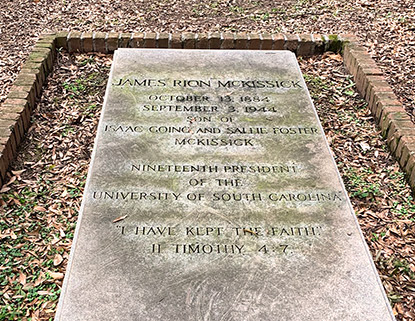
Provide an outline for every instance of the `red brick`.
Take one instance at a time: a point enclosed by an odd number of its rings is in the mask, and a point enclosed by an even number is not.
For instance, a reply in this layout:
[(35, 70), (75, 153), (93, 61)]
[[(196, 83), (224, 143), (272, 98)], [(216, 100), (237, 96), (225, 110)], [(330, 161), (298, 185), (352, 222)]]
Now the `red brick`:
[(34, 49), (41, 48), (51, 49), (50, 50), (52, 55), (52, 59), (53, 61), (56, 57), (56, 48), (55, 43), (54, 41), (50, 42), (43, 41), (39, 41), (35, 44)]
[[(411, 150), (408, 157), (406, 164), (404, 169), (407, 174), (410, 175), (415, 168), (415, 151), (413, 150)], [(413, 187), (415, 186), (410, 185)]]
[(298, 43), (297, 54), (299, 56), (309, 56), (313, 55), (314, 51), (314, 43), (312, 39), (311, 35), (307, 34), (301, 34), (300, 36), (299, 34), (300, 42)]
[(231, 33), (225, 33), (227, 32), (223, 33), (222, 32), (221, 43), (221, 49), (234, 49), (235, 47), (235, 34)]
[(144, 35), (144, 47), (147, 48), (156, 48), (156, 33), (152, 32), (145, 32)]
[(283, 34), (274, 34), (273, 37), (273, 44), (272, 49), (275, 50), (283, 50), (284, 48), (285, 38)]
[(183, 44), (183, 48), (186, 49), (195, 49), (196, 45), (196, 34), (194, 33), (190, 33), (183, 33), (181, 36), (181, 40)]
[[(0, 150), (5, 158), (6, 167), (6, 171), (8, 166), (13, 159), (14, 157), (14, 153), (12, 147), (12, 138), (9, 136), (4, 136), (6, 137), (1, 136), (2, 132), (1, 128), (0, 131)], [(3, 172), (2, 174), (2, 175), (4, 179)]]
[(109, 53), (113, 53), (117, 48), (118, 50), (119, 34), (117, 33), (111, 32), (107, 34), (106, 41), (106, 52)]
[(33, 86), (36, 96), (36, 98), (40, 98), (41, 89), (42, 89), (41, 85), (38, 81), (37, 83), (37, 78), (35, 74), (33, 73), (27, 74), (23, 73), (19, 73), (19, 74), (14, 83), (17, 86)]
[(271, 50), (273, 46), (273, 38), (271, 34), (267, 33), (261, 33), (260, 38), (261, 38), (261, 42), (260, 49), (263, 50)]
[(344, 54), (343, 56), (344, 60), (344, 64), (346, 68), (351, 74), (355, 76), (357, 75), (358, 65), (359, 60), (370, 59), (370, 57), (367, 52), (363, 47), (358, 47), (347, 45), (346, 45), (344, 50)]
[(132, 48), (143, 48), (144, 46), (144, 33), (134, 33), (133, 35), (130, 43)]
[(160, 48), (168, 48), (169, 46), (169, 33), (159, 33), (157, 37), (157, 47)]
[(35, 100), (33, 96), (32, 98), (30, 92), (24, 91), (22, 91), (12, 90), (8, 95), (9, 98), (14, 99), (22, 99), (27, 101), (31, 110), (33, 110), (35, 106)]
[(371, 82), (369, 85), (368, 89), (366, 90), (367, 94), (366, 101), (368, 101), (368, 105), (370, 109), (375, 115), (376, 113), (376, 109), (378, 105), (377, 103), (379, 100), (378, 98), (380, 94), (388, 94), (388, 97), (396, 97), (393, 92), (391, 87), (385, 82)]
[(31, 113), (28, 105), (26, 101), (19, 99), (9, 99), (9, 98), (1, 105), (0, 110), (1, 111), (5, 113), (14, 113), (19, 114), (22, 120), (23, 127), (23, 131), (26, 132), (30, 126), (30, 119)]
[(377, 107), (378, 109), (380, 106), (380, 102), (383, 101), (387, 102), (386, 101), (390, 102), (392, 101), (396, 101), (397, 99), (394, 93), (390, 92), (380, 92), (380, 91), (374, 93), (373, 100), (370, 105), (369, 108), (372, 108), (371, 111), (373, 115), (376, 115), (377, 111)]
[(409, 183), (413, 190), (414, 188), (415, 190), (415, 167), (413, 167), (411, 171), (412, 172), (407, 174), (409, 174)]
[(415, 137), (411, 137), (411, 136), (407, 137), (405, 136), (400, 139), (397, 147), (395, 153), (396, 158), (397, 158), (402, 168), (405, 168), (405, 166), (411, 153), (415, 153)]
[(45, 72), (49, 73), (52, 67), (52, 61), (50, 53), (50, 50), (43, 48), (46, 50), (41, 50), (39, 49), (30, 53), (27, 60), (28, 62), (37, 63), (41, 63), (44, 67)]
[(0, 127), (3, 121), (8, 121), (12, 123), (10, 124), (14, 123), (13, 129), (16, 139), (16, 144), (19, 145), (24, 136), (25, 132), (23, 122), (21, 115), (17, 113), (5, 112), (1, 109), (0, 110)]
[(389, 132), (391, 129), (392, 122), (395, 120), (408, 121), (408, 119), (410, 120), (407, 114), (403, 109), (402, 111), (394, 112), (385, 113), (382, 117), (381, 124), (380, 123), (381, 131), (381, 132), (384, 137), (389, 136)]
[(248, 45), (248, 49), (253, 50), (259, 50), (261, 46), (261, 39), (258, 33), (249, 33), (248, 36), (249, 43)]
[(355, 80), (356, 86), (361, 93), (364, 98), (370, 97), (370, 93), (368, 92), (368, 88), (371, 82), (375, 81), (378, 83), (378, 87), (383, 87), (385, 86), (381, 86), (381, 82), (384, 82), (386, 86), (387, 85), (388, 85), (385, 79), (383, 78), (382, 73), (380, 70), (371, 68), (366, 68), (368, 69), (360, 69), (357, 74), (355, 78)]
[(325, 42), (322, 35), (320, 34), (312, 34), (312, 38), (314, 43), (314, 54), (318, 55), (319, 54), (323, 54), (325, 51)]
[(67, 32), (60, 32), (56, 34), (56, 47), (58, 48), (62, 48), (66, 50), (68, 49), (67, 42), (67, 38), (69, 33)]
[(284, 33), (285, 37), (284, 49), (289, 50), (295, 53), (297, 53), (297, 51), (299, 40), (297, 35), (291, 34), (285, 34)]
[(118, 49), (119, 48), (130, 48), (130, 42), (132, 35), (131, 33), (121, 33), (119, 37)]
[(6, 173), (9, 165), (9, 162), (5, 154), (7, 153), (6, 150), (6, 146), (2, 145), (0, 145), (0, 186), (2, 186), (5, 182)]
[(220, 33), (209, 33), (208, 37), (209, 43), (209, 49), (220, 49), (221, 43), (221, 37)]
[(17, 149), (18, 143), (19, 145), (20, 141), (17, 141), (17, 138), (15, 132), (17, 130), (17, 124), (14, 122), (10, 120), (0, 120), (0, 138), (6, 142), (10, 142), (11, 149), (11, 153), (9, 156), (9, 160), (10, 162), (13, 158)]
[(238, 32), (235, 36), (235, 48), (238, 49), (247, 49), (248, 47), (248, 37), (247, 33), (243, 32), (239, 33)]
[(81, 38), (81, 48), (82, 52), (92, 52), (94, 51), (93, 44), (93, 34), (91, 33), (82, 33)]
[(405, 112), (402, 106), (398, 101), (395, 105), (395, 102), (382, 100), (378, 102), (378, 105), (376, 109), (376, 114), (374, 115), (377, 123), (380, 124), (382, 119), (382, 117), (386, 117), (386, 115), (390, 113), (401, 112)]
[(409, 121), (403, 120), (392, 120), (390, 124), (390, 125), (387, 136), (387, 142), (390, 148), (391, 152), (395, 154), (399, 141), (403, 136), (408, 136), (415, 135), (415, 127), (412, 121), (410, 119)]
[(80, 36), (81, 38), (81, 33), (79, 32), (70, 32), (69, 36), (68, 37), (68, 50), (70, 53), (77, 52), (81, 52), (81, 41)]
[(196, 43), (196, 48), (201, 49), (209, 49), (209, 37), (208, 33), (199, 33), (198, 36)]
[(106, 34), (102, 32), (95, 32), (93, 35), (93, 46), (94, 52), (105, 53), (106, 53), (106, 46), (105, 42)]
[(172, 33), (170, 39), (170, 48), (180, 49), (183, 48), (183, 44), (182, 42), (181, 35), (176, 33)]

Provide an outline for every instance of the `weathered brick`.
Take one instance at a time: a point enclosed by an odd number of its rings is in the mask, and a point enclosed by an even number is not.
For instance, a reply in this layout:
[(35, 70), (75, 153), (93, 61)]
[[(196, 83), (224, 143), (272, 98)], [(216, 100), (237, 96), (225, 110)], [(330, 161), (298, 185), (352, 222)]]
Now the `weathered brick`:
[(22, 120), (24, 133), (25, 132), (26, 132), (30, 126), (30, 120), (31, 112), (27, 102), (25, 100), (19, 99), (11, 99), (9, 98), (1, 105), (0, 110), (5, 113), (14, 113), (19, 114)]
[(410, 175), (415, 168), (415, 150), (411, 150), (408, 157), (406, 164), (404, 169), (407, 174)]
[(27, 60), (28, 62), (37, 63), (41, 63), (43, 66), (46, 73), (49, 73), (51, 69), (52, 65), (52, 61), (50, 60), (48, 60), (50, 52), (50, 51), (46, 49), (46, 51), (40, 50), (32, 51), (29, 55)]
[(283, 50), (284, 48), (285, 38), (283, 34), (274, 34), (273, 37), (273, 42), (272, 49), (275, 50)]
[(13, 128), (13, 131), (15, 131), (16, 141), (17, 145), (20, 144), (20, 143), (24, 136), (25, 132), (23, 122), (23, 120), (20, 114), (16, 113), (6, 112), (2, 109), (0, 107), (0, 128), (3, 121), (8, 121), (15, 124)]
[(7, 142), (7, 138), (9, 139), (11, 146), (10, 162), (12, 160), (14, 156), (17, 149), (17, 145), (21, 142), (17, 140), (16, 131), (18, 131), (17, 126), (17, 124), (11, 120), (0, 120), (0, 136), (1, 138), (6, 140)]
[(105, 53), (106, 53), (106, 45), (105, 41), (106, 37), (106, 33), (100, 32), (95, 32), (93, 35), (93, 44), (94, 52)]
[(239, 33), (238, 32), (235, 36), (235, 48), (238, 49), (247, 49), (248, 47), (248, 37), (247, 33), (243, 32)]
[(38, 41), (40, 41), (55, 42), (56, 40), (56, 35), (57, 37), (56, 33), (52, 33), (54, 32), (50, 33), (43, 33), (39, 36)]
[(106, 38), (106, 52), (109, 53), (113, 53), (117, 48), (118, 50), (119, 34), (119, 33), (109, 32)]
[(160, 48), (168, 48), (169, 44), (169, 33), (159, 33), (157, 39), (157, 47)]
[(408, 136), (405, 136), (400, 139), (396, 149), (395, 151), (395, 155), (398, 160), (398, 161), (402, 168), (405, 168), (405, 166), (411, 153), (411, 152), (415, 153), (415, 137), (411, 136), (407, 137)]
[(35, 99), (30, 96), (30, 92), (24, 91), (11, 90), (8, 96), (8, 97), (12, 99), (21, 99), (26, 100), (29, 104), (30, 109), (33, 110), (35, 106)]
[(60, 32), (56, 34), (56, 47), (58, 48), (62, 48), (66, 50), (68, 49), (67, 42), (67, 38), (69, 33), (67, 32)]
[(46, 79), (48, 73), (46, 69), (46, 67), (42, 62), (38, 62), (29, 60), (25, 62), (26, 63), (22, 66), (21, 73), (23, 69), (24, 70), (30, 70), (30, 72), (24, 72), (27, 73), (34, 73), (38, 77), (37, 81), (39, 81), (42, 85)]
[(144, 46), (144, 33), (134, 33), (132, 37), (131, 43), (131, 47), (134, 48), (143, 48)]
[(36, 97), (36, 98), (40, 98), (41, 90), (42, 89), (41, 85), (38, 81), (37, 83), (37, 78), (35, 74), (33, 73), (28, 74), (20, 72), (14, 83), (17, 86), (33, 86), (35, 91)]
[(259, 50), (261, 46), (261, 39), (259, 34), (257, 33), (249, 33), (248, 36), (249, 45), (248, 43), (248, 49), (253, 50)]
[(388, 97), (395, 97), (391, 87), (385, 82), (375, 82), (375, 81), (370, 83), (367, 90), (366, 91), (367, 94), (366, 101), (368, 101), (368, 105), (370, 110), (375, 114), (376, 114), (376, 109), (379, 105), (377, 104), (379, 100), (378, 98), (380, 94), (388, 94)]
[(82, 33), (81, 38), (81, 51), (87, 53), (92, 52), (94, 51), (93, 42), (93, 34), (91, 33)]
[(370, 106), (369, 107), (372, 113), (372, 114), (376, 115), (377, 111), (377, 107), (378, 109), (380, 106), (379, 102), (382, 101), (393, 101), (397, 100), (396, 95), (392, 92), (384, 92), (378, 91), (376, 92), (375, 92), (373, 97), (373, 101), (370, 102)]
[(363, 47), (357, 47), (357, 48), (354, 46), (346, 45), (344, 51), (343, 57), (344, 61), (344, 64), (349, 73), (355, 76), (357, 75), (358, 65), (358, 61), (363, 59), (371, 58)]
[(147, 48), (156, 48), (156, 33), (152, 32), (145, 32), (144, 35), (144, 47)]
[(235, 34), (233, 33), (228, 33), (224, 32), (226, 33), (222, 33), (221, 42), (221, 49), (234, 49), (235, 47)]
[(208, 33), (199, 33), (198, 36), (196, 43), (196, 48), (201, 49), (209, 49), (209, 37)]
[(415, 190), (415, 167), (413, 167), (409, 175), (409, 183), (413, 190), (414, 188)]
[[(44, 83), (46, 78), (46, 73), (39, 71), (43, 69), (34, 69), (22, 68), (20, 71), (20, 73), (25, 74), (34, 74), (36, 77), (36, 81), (39, 86), (42, 87)], [(35, 95), (35, 92), (34, 93)]]
[(378, 102), (378, 107), (377, 105), (376, 109), (375, 119), (378, 125), (381, 123), (382, 117), (386, 117), (387, 114), (391, 113), (400, 112), (404, 112), (402, 105), (399, 104), (399, 102), (387, 101), (383, 100)]
[(373, 82), (377, 82), (377, 86), (379, 87), (383, 87), (385, 86), (381, 86), (381, 82), (384, 82), (386, 86), (387, 85), (388, 85), (385, 79), (383, 78), (382, 73), (379, 69), (375, 68), (363, 68), (358, 71), (358, 72), (355, 78), (355, 82), (358, 89), (362, 94), (362, 96), (366, 98), (371, 96), (370, 95), (369, 91), (368, 93), (368, 88), (372, 81)]
[[(22, 96), (24, 97), (24, 95), (16, 94), (17, 97), (13, 97), (15, 98), (22, 99), (26, 99), (28, 102), (31, 109), (33, 109), (36, 104), (36, 96), (35, 91), (33, 86), (27, 86), (29, 85), (23, 86), (19, 86), (13, 85), (11, 89), (10, 93), (15, 92), (17, 93), (24, 92), (28, 94), (27, 98), (19, 98)], [(13, 98), (9, 94), (8, 96), (9, 98)]]
[(132, 34), (130, 33), (121, 33), (119, 36), (118, 48), (130, 48), (130, 41), (132, 37)]
[(34, 58), (33, 61), (37, 60), (36, 59), (36, 57), (43, 58), (46, 65), (45, 71), (46, 71), (48, 75), (52, 70), (54, 61), (53, 60), (52, 51), (48, 48), (34, 48), (29, 56), (28, 60)]
[(314, 54), (318, 55), (319, 54), (323, 54), (325, 50), (325, 43), (322, 35), (320, 34), (312, 34), (312, 40), (314, 43)]
[(273, 45), (273, 38), (271, 34), (265, 32), (260, 34), (261, 41), (261, 45), (260, 46), (261, 50), (271, 50)]
[(181, 35), (176, 33), (172, 33), (170, 36), (169, 45), (170, 48), (178, 49), (183, 48), (183, 44), (182, 42)]
[[(6, 169), (7, 171), (7, 168), (10, 163), (13, 159), (14, 157), (14, 153), (12, 147), (12, 138), (9, 136), (2, 136), (2, 130), (0, 127), (0, 151), (2, 151), (2, 155), (5, 157)], [(4, 179), (4, 177), (2, 172), (2, 176)], [(4, 134), (7, 135), (7, 133)]]
[(5, 182), (6, 173), (9, 165), (9, 163), (5, 154), (7, 153), (6, 150), (6, 146), (2, 145), (0, 145), (0, 186), (2, 186)]
[(285, 38), (284, 49), (289, 50), (297, 54), (297, 50), (299, 41), (298, 36), (294, 34), (285, 34)]
[(209, 49), (220, 49), (221, 43), (221, 37), (220, 33), (214, 32), (216, 33), (209, 33), (208, 37), (209, 43)]
[(181, 40), (183, 44), (183, 48), (188, 49), (194, 49), (196, 46), (196, 34), (194, 33), (188, 32), (181, 34)]
[(391, 135), (393, 133), (393, 129), (391, 127), (393, 121), (406, 121), (410, 120), (407, 114), (404, 110), (400, 111), (393, 112), (393, 111), (386, 113), (386, 109), (385, 112), (382, 116), (381, 125), (380, 123), (381, 131), (382, 135), (385, 137), (390, 136), (389, 132), (392, 130), (392, 131)]
[(395, 153), (400, 139), (404, 136), (411, 136), (415, 134), (415, 127), (412, 121), (410, 119), (409, 121), (405, 120), (392, 120), (390, 124), (390, 125), (387, 136), (387, 142), (389, 146), (392, 153)]
[(52, 56), (52, 60), (54, 61), (56, 57), (56, 48), (55, 43), (53, 40), (52, 42), (48, 41), (39, 41), (35, 44), (34, 49), (39, 48), (45, 48), (50, 49)]
[(68, 37), (68, 51), (71, 53), (77, 52), (81, 52), (81, 33), (79, 32), (70, 32), (69, 36)]
[(301, 34), (297, 36), (300, 38), (300, 39), (297, 50), (297, 55), (300, 56), (309, 56), (313, 55), (314, 51), (314, 45), (315, 45), (310, 34)]

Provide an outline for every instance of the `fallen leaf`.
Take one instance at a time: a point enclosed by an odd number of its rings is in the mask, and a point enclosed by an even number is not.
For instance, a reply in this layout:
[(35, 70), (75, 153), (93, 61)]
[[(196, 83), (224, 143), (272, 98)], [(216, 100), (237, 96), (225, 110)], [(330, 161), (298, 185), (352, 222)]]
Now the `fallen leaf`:
[(62, 256), (60, 254), (56, 254), (53, 260), (54, 267), (55, 266), (56, 266), (60, 265), (63, 261), (64, 260)]
[(123, 220), (128, 217), (128, 215), (124, 215), (124, 216), (119, 217), (113, 220), (113, 223), (115, 223)]

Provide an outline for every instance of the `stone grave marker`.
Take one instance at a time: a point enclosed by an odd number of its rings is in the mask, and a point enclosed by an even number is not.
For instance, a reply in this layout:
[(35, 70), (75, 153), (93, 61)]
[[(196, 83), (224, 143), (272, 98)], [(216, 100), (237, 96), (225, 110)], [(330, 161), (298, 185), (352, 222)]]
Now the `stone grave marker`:
[(198, 320), (202, 321), (297, 320), (395, 320), (337, 170), (294, 54), (287, 51), (262, 51), (119, 49), (115, 53), (81, 210), (68, 267), (55, 321), (112, 320)]

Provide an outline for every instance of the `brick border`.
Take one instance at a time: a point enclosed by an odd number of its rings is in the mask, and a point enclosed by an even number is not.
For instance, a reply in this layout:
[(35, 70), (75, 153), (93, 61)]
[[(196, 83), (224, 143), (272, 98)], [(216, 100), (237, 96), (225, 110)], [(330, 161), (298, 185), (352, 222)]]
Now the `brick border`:
[(354, 78), (358, 90), (366, 101), (392, 153), (396, 158), (408, 177), (409, 184), (415, 190), (415, 126), (412, 121), (386, 81), (381, 70), (377, 66), (364, 47), (360, 46), (356, 38), (352, 35), (286, 34), (251, 33), (169, 33), (147, 32), (141, 33), (60, 32), (41, 35), (18, 75), (5, 102), (0, 107), (0, 187), (5, 182), (7, 169), (16, 154), (18, 147), (30, 125), (30, 116), (41, 96), (42, 87), (53, 68), (57, 50), (64, 49), (71, 53), (83, 53), (87, 52), (112, 53), (118, 48), (167, 48), (198, 49), (236, 49), (259, 50), (290, 50), (298, 56), (311, 56), (330, 51), (343, 53), (344, 65)]

